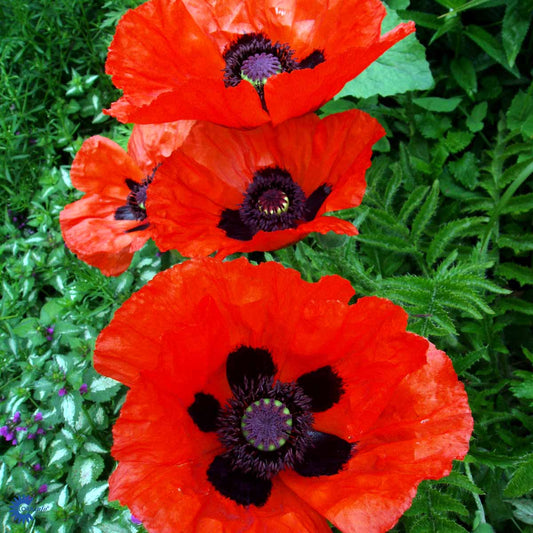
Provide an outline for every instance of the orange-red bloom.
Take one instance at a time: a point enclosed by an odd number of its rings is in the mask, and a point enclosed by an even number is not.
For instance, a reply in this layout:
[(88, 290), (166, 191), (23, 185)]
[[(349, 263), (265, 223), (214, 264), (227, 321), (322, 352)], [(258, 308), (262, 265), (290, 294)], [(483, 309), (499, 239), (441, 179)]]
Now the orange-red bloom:
[(275, 124), (317, 109), (341, 90), (344, 84), (358, 75), (390, 47), (414, 31), (414, 23), (404, 23), (381, 37), (381, 24), (386, 11), (379, 0), (337, 0), (333, 2), (306, 0), (285, 3), (269, 0), (150, 0), (136, 9), (128, 11), (120, 21), (109, 52), (106, 68), (116, 86), (124, 91), (124, 96), (114, 103), (108, 112), (123, 122), (156, 123), (182, 119), (204, 120), (232, 127), (254, 127), (271, 121)]
[(146, 216), (145, 203), (146, 191), (158, 165), (182, 143), (193, 123), (188, 121), (167, 124), (135, 126), (129, 140), (127, 153), (116, 143), (102, 136), (94, 136), (85, 141), (75, 158), (71, 170), (71, 182), (77, 189), (86, 193), (81, 199), (66, 206), (60, 214), (60, 223), (63, 237), (69, 249), (85, 262), (100, 269), (106, 275), (119, 275), (127, 269), (135, 251), (139, 250), (153, 234)]
[(375, 119), (362, 112), (354, 110), (329, 116), (321, 120), (313, 113), (275, 126), (268, 124), (254, 130), (230, 129), (208, 123), (196, 123), (186, 141), (159, 169), (148, 195), (147, 209), (153, 228), (154, 239), (161, 250), (176, 249), (187, 257), (206, 256), (217, 250), (221, 257), (237, 252), (274, 250), (296, 242), (312, 232), (325, 233), (332, 231), (341, 234), (354, 235), (358, 232), (351, 223), (334, 217), (324, 216), (327, 212), (357, 206), (361, 201), (366, 185), (364, 175), (370, 163), (372, 145), (384, 134), (384, 130)]
[(271, 262), (253, 266), (243, 259), (225, 263), (210, 258), (181, 264), (161, 273), (125, 302), (96, 342), (95, 369), (131, 387), (115, 427), (112, 454), (120, 463), (110, 479), (110, 498), (127, 505), (151, 532), (263, 532), (267, 531), (330, 532), (327, 519), (344, 532), (382, 532), (391, 528), (410, 504), (420, 481), (449, 474), (453, 460), (465, 457), (473, 424), (465, 392), (447, 356), (419, 336), (406, 332), (407, 313), (384, 298), (368, 297), (347, 305), (354, 292), (347, 281), (337, 276), (325, 277), (315, 284), (302, 281), (298, 273)]

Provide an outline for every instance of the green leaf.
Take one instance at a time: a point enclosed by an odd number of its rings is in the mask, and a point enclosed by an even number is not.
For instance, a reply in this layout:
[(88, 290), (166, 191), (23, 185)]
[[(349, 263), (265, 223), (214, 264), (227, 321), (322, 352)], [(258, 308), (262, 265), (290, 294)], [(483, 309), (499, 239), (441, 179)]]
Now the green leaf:
[(522, 381), (517, 381), (510, 387), (515, 397), (527, 400), (533, 400), (533, 373), (528, 371), (516, 371), (515, 376), (522, 379)]
[(533, 0), (507, 0), (507, 4), (502, 26), (502, 41), (508, 63), (512, 67), (520, 50), (527, 33), (533, 13)]
[(444, 143), (447, 149), (452, 153), (456, 153), (461, 151), (465, 149), (470, 143), (474, 137), (473, 133), (462, 131), (449, 131), (446, 136)]
[(512, 131), (519, 131), (527, 137), (533, 136), (533, 125), (532, 121), (533, 111), (533, 95), (518, 91), (512, 102), (506, 115), (508, 128)]
[(451, 472), (450, 475), (437, 481), (438, 484), (443, 484), (452, 485), (466, 490), (474, 494), (483, 495), (484, 491), (478, 487), (473, 483), (465, 476), (457, 472)]
[(446, 247), (451, 241), (456, 239), (461, 236), (478, 235), (482, 227), (489, 219), (486, 217), (471, 217), (452, 221), (443, 226), (437, 233), (433, 239), (427, 251), (427, 259), (429, 264), (433, 264), (443, 253)]
[(507, 247), (513, 249), (514, 252), (517, 253), (533, 250), (533, 234), (519, 235), (514, 234), (512, 235), (499, 235), (497, 242), (500, 247)]
[(465, 90), (468, 96), (472, 97), (477, 91), (477, 81), (476, 72), (472, 62), (465, 56), (461, 56), (453, 59), (450, 65), (452, 74), (460, 87)]
[(433, 184), (430, 192), (413, 221), (411, 233), (416, 242), (433, 216), (436, 210), (438, 204), (439, 186), (438, 179)]
[(40, 326), (38, 320), (35, 318), (26, 318), (20, 322), (13, 328), (13, 332), (20, 337), (31, 337), (39, 333)]
[(478, 185), (479, 169), (479, 162), (474, 153), (468, 152), (455, 161), (450, 161), (448, 164), (451, 172), (458, 181), (468, 189), (472, 190)]
[(502, 263), (496, 267), (495, 272), (499, 275), (508, 280), (511, 279), (518, 281), (522, 285), (533, 284), (533, 270), (529, 268), (513, 263)]
[(513, 515), (519, 520), (529, 525), (533, 525), (533, 500), (529, 499), (515, 499), (510, 501), (514, 508)]
[(516, 470), (504, 491), (504, 496), (514, 498), (522, 496), (529, 492), (533, 491), (533, 456), (531, 456), (526, 462), (519, 466), (517, 470)]
[(84, 508), (84, 513), (90, 512), (90, 510), (95, 508), (99, 501), (103, 501), (104, 495), (108, 488), (108, 484), (105, 482), (93, 482), (83, 488), (80, 492), (78, 497), (80, 501)]
[[(389, 96), (414, 90), (426, 90), (432, 87), (434, 83), (429, 66), (426, 60), (424, 47), (418, 42), (414, 34), (408, 36), (396, 44), (375, 61), (371, 65), (352, 81), (348, 82), (335, 98), (346, 96), (352, 96), (360, 98), (367, 98), (374, 95)], [(394, 11), (389, 10), (382, 27), (382, 32), (386, 32), (397, 26), (402, 21)]]
[(485, 118), (487, 113), (488, 105), (486, 101), (476, 104), (471, 113), (468, 117), (466, 123), (467, 126), (471, 132), (476, 133), (483, 129), (483, 121)]
[(488, 356), (488, 348), (484, 347), (477, 350), (472, 351), (465, 356), (460, 358), (454, 358), (453, 363), (456, 373), (460, 375), (467, 370), (474, 364), (478, 361)]
[(497, 62), (518, 78), (520, 75), (516, 67), (517, 66), (510, 67), (501, 45), (493, 36), (481, 27), (475, 25), (471, 25), (465, 28), (464, 33), (466, 35), (479, 46), (492, 58)]
[(99, 476), (102, 472), (104, 467), (104, 460), (98, 455), (93, 455), (87, 456), (78, 456), (74, 462), (72, 469), (69, 475), (71, 485), (77, 488), (78, 490), (97, 480)]
[(121, 385), (114, 380), (103, 376), (99, 376), (88, 384), (88, 391), (87, 398), (91, 400), (99, 403), (107, 401), (114, 397), (119, 390)]
[(463, 97), (457, 96), (449, 98), (433, 97), (425, 97), (413, 98), (413, 102), (420, 107), (427, 110), (437, 112), (442, 112), (446, 113), (454, 111), (461, 102)]

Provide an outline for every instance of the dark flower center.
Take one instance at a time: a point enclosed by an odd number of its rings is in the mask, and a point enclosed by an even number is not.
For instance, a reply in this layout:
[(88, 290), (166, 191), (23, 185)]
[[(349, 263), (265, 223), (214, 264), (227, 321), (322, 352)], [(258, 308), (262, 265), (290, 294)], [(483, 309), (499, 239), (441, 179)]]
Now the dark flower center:
[(282, 447), (287, 441), (292, 431), (293, 420), (290, 411), (281, 401), (268, 398), (264, 398), (256, 401), (247, 407), (241, 420), (241, 429), (245, 439), (257, 449), (263, 451), (273, 451)]
[[(114, 216), (115, 220), (136, 220), (141, 222), (145, 220), (147, 216), (145, 207), (147, 195), (147, 190), (154, 177), (158, 166), (153, 169), (152, 174), (147, 176), (139, 183), (127, 177), (125, 182), (130, 191), (126, 199), (125, 205), (118, 207)], [(149, 227), (148, 222), (125, 231), (128, 233), (143, 230)]]
[(270, 494), (273, 476), (284, 469), (293, 469), (302, 476), (334, 475), (341, 470), (351, 456), (353, 449), (352, 444), (336, 436), (316, 431), (312, 428), (314, 405), (318, 406), (317, 411), (328, 409), (338, 402), (344, 391), (341, 378), (328, 366), (303, 375), (296, 382), (286, 383), (273, 380), (277, 370), (268, 350), (241, 346), (229, 355), (226, 366), (227, 379), (233, 394), (224, 408), (212, 395), (199, 392), (195, 395), (195, 400), (188, 409), (188, 413), (202, 432), (216, 431), (225, 451), (214, 459), (207, 471), (207, 478), (220, 493), (242, 505), (264, 505)]
[(224, 82), (226, 87), (236, 87), (243, 79), (253, 84), (260, 98), (263, 109), (268, 112), (264, 96), (264, 86), (269, 78), (277, 74), (307, 68), (312, 68), (325, 61), (323, 52), (316, 50), (300, 62), (293, 58), (294, 52), (288, 44), (274, 43), (262, 33), (249, 33), (239, 37), (227, 47), (223, 55), (226, 65), (224, 69)]
[(287, 171), (278, 167), (269, 167), (255, 172), (253, 180), (247, 188), (242, 204), (238, 210), (225, 209), (222, 213), (218, 227), (224, 230), (228, 237), (240, 240), (250, 240), (259, 231), (269, 232), (288, 229), (297, 227), (300, 223), (312, 220), (331, 191), (331, 187), (325, 184), (319, 187), (307, 198), (301, 187), (292, 178), (291, 174)]

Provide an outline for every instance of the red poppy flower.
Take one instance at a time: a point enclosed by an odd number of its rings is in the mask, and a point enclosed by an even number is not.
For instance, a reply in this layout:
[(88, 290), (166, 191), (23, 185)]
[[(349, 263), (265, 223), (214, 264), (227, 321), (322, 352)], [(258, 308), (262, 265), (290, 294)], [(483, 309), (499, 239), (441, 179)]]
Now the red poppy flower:
[(313, 113), (275, 126), (268, 124), (254, 130), (230, 129), (204, 122), (195, 124), (183, 145), (161, 166), (149, 192), (147, 206), (156, 243), (162, 250), (175, 249), (187, 257), (206, 256), (217, 250), (222, 257), (238, 251), (242, 252), (274, 250), (296, 242), (312, 232), (326, 233), (330, 230), (340, 234), (355, 235), (358, 231), (351, 223), (334, 217), (323, 216), (326, 212), (358, 206), (366, 187), (364, 175), (370, 163), (372, 145), (384, 134), (384, 130), (375, 119), (362, 112), (354, 110), (320, 119)]
[(303, 282), (297, 272), (272, 262), (253, 267), (243, 258), (227, 263), (210, 258), (185, 262), (157, 275), (152, 281), (126, 301), (96, 341), (95, 369), (131, 387), (114, 430), (113, 456), (120, 462), (110, 479), (110, 498), (127, 505), (151, 532), (263, 532), (268, 531), (329, 532), (328, 519), (343, 532), (375, 532), (388, 530), (409, 506), (420, 480), (448, 475), (453, 460), (465, 457), (473, 424), (463, 385), (459, 382), (448, 357), (419, 336), (406, 332), (407, 313), (384, 298), (368, 297), (347, 305), (354, 292), (347, 281), (334, 275), (313, 283)]
[(381, 37), (381, 24), (386, 11), (379, 0), (348, 0), (329, 2), (317, 0), (283, 3), (271, 0), (229, 0), (222, 2), (211, 0), (150, 0), (136, 9), (128, 11), (120, 21), (108, 55), (106, 70), (116, 86), (124, 91), (124, 96), (112, 105), (108, 113), (124, 122), (155, 123), (181, 119), (205, 120), (232, 127), (255, 127), (270, 121), (276, 124), (317, 109), (329, 100), (389, 48), (415, 30), (413, 23), (404, 23)]
[(127, 269), (135, 251), (139, 250), (152, 235), (145, 208), (146, 191), (153, 177), (158, 164), (178, 147), (187, 135), (193, 123), (188, 121), (167, 124), (135, 126), (129, 140), (127, 153), (116, 143), (102, 136), (94, 136), (85, 141), (74, 159), (71, 170), (71, 181), (76, 188), (86, 193), (81, 199), (66, 206), (60, 214), (60, 225), (66, 245), (83, 261), (98, 268), (106, 275), (117, 276)]

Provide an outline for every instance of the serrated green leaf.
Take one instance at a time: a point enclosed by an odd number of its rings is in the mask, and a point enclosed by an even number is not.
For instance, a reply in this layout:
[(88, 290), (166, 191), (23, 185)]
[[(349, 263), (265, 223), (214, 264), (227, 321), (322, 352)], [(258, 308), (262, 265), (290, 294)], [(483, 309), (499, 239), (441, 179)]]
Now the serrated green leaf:
[(452, 512), (461, 516), (468, 516), (469, 512), (464, 505), (455, 498), (446, 493), (433, 489), (429, 493), (432, 510), (445, 514), (449, 512)]
[(533, 316), (533, 302), (529, 302), (518, 298), (506, 298), (498, 301), (496, 308), (497, 312), (501, 314), (505, 313), (507, 311), (513, 311), (521, 313), (526, 315)]
[(488, 356), (488, 351), (486, 347), (484, 347), (477, 350), (475, 350), (460, 358), (454, 358), (453, 363), (456, 373), (460, 375), (467, 370), (474, 364), (478, 361)]
[(468, 189), (473, 190), (478, 185), (479, 169), (479, 162), (474, 153), (468, 152), (455, 161), (450, 161), (448, 164), (451, 172), (458, 181)]
[(442, 484), (452, 485), (461, 488), (478, 495), (483, 495), (484, 491), (478, 487), (473, 483), (464, 475), (457, 472), (451, 472), (448, 476), (437, 481), (437, 483)]
[(521, 76), (515, 66), (511, 67), (508, 62), (503, 50), (502, 46), (491, 34), (481, 27), (475, 25), (471, 25), (465, 28), (464, 33), (467, 36), (488, 54), (492, 58), (499, 63), (510, 72), (517, 77)]
[(447, 149), (452, 153), (456, 153), (461, 151), (465, 149), (470, 143), (474, 137), (472, 133), (464, 131), (449, 131), (444, 139), (444, 143)]
[(449, 98), (433, 97), (425, 97), (413, 98), (412, 102), (424, 109), (431, 111), (437, 112), (441, 112), (446, 113), (454, 111), (461, 102), (463, 97), (457, 96)]
[(417, 250), (402, 238), (382, 234), (373, 236), (361, 234), (355, 237), (357, 241), (366, 244), (379, 248), (404, 254), (415, 253)]
[(510, 387), (514, 395), (518, 398), (529, 400), (533, 400), (533, 373), (526, 371), (516, 371), (515, 376), (522, 379), (522, 381), (517, 381)]
[(520, 50), (522, 44), (526, 36), (533, 12), (533, 1), (529, 0), (508, 0), (502, 25), (502, 41), (508, 63), (512, 67)]
[(438, 204), (439, 186), (438, 179), (433, 184), (429, 194), (415, 217), (413, 221), (411, 234), (416, 242), (419, 238), (435, 213)]
[(471, 132), (477, 133), (483, 129), (483, 122), (485, 118), (487, 113), (488, 105), (486, 101), (484, 101), (476, 105), (467, 119), (466, 124), (468, 128)]
[(436, 234), (428, 248), (427, 255), (428, 264), (433, 264), (437, 259), (443, 255), (444, 251), (451, 241), (459, 237), (474, 235), (478, 235), (483, 227), (488, 221), (488, 217), (471, 217), (452, 221), (443, 226)]
[(513, 263), (502, 263), (496, 267), (495, 272), (506, 279), (513, 279), (517, 281), (522, 285), (533, 284), (533, 269), (526, 267)]
[[(432, 87), (434, 83), (429, 66), (426, 60), (424, 47), (417, 40), (413, 34), (401, 40), (375, 61), (355, 79), (347, 83), (335, 98), (346, 96), (353, 96), (359, 98), (368, 98), (375, 95), (389, 96), (415, 90), (426, 90)], [(390, 9), (383, 22), (382, 31), (386, 32), (397, 26), (401, 21), (397, 14)]]
[(460, 56), (453, 59), (450, 65), (451, 71), (459, 86), (470, 96), (474, 95), (477, 91), (477, 78), (475, 69), (471, 60), (464, 56)]
[(446, 116), (438, 115), (432, 112), (415, 115), (416, 125), (423, 137), (430, 139), (441, 139), (452, 126), (451, 120)]
[(500, 234), (498, 237), (497, 242), (500, 247), (507, 247), (512, 249), (516, 253), (524, 252), (533, 250), (533, 234), (520, 235), (512, 234), (503, 234), (505, 235)]

